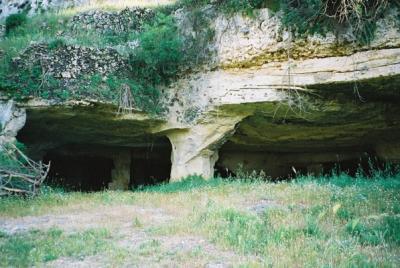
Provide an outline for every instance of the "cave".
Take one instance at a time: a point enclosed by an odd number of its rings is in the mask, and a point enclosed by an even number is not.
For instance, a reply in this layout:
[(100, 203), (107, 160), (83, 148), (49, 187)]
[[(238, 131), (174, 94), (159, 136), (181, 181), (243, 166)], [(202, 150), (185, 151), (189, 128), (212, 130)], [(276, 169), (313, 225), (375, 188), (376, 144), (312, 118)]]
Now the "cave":
[(129, 184), (130, 188), (136, 188), (144, 186), (159, 184), (164, 182), (168, 182), (170, 178), (171, 168), (171, 152), (172, 148), (170, 142), (166, 137), (158, 141), (158, 145), (150, 144), (145, 147), (133, 148), (131, 151), (131, 179)]
[(139, 120), (125, 119), (122, 115), (118, 115), (113, 107), (103, 105), (89, 107), (57, 107), (53, 109), (26, 109), (26, 122), (24, 126), (18, 133), (17, 139), (26, 145), (26, 154), (35, 161), (51, 162), (50, 172), (46, 183), (55, 186), (74, 191), (98, 191), (106, 189), (115, 190), (125, 190), (169, 181), (171, 170), (171, 157), (172, 147), (168, 138), (164, 135), (156, 135), (151, 133), (150, 126), (156, 125), (158, 121), (152, 118)]
[(157, 184), (169, 181), (171, 166), (170, 156), (171, 154), (171, 146), (167, 138), (160, 138), (156, 142), (139, 144), (135, 147), (119, 147), (84, 144), (75, 144), (65, 145), (45, 151), (41, 159), (45, 162), (51, 162), (51, 168), (47, 178), (46, 184), (55, 187), (59, 187), (68, 191), (82, 191), (86, 192), (101, 191), (106, 189), (119, 190), (134, 189), (144, 186)]
[(351, 151), (353, 150), (324, 151), (322, 147), (320, 152), (309, 152), (306, 147), (302, 152), (297, 151), (289, 152), (261, 151), (263, 150), (253, 151), (249, 150), (245, 151), (236, 149), (233, 144), (229, 143), (220, 149), (219, 153), (220, 157), (215, 166), (216, 176), (225, 177), (232, 177), (236, 176), (238, 172), (250, 173), (254, 171), (258, 173), (263, 172), (269, 178), (273, 180), (290, 179), (302, 175), (328, 175), (334, 172), (340, 173), (344, 172), (352, 176), (356, 176), (357, 172), (361, 171), (365, 174), (369, 175), (372, 170), (380, 169), (384, 169), (386, 163), (378, 158), (373, 151)]
[(70, 155), (63, 155), (52, 152), (48, 152), (43, 159), (45, 163), (51, 161), (51, 168), (48, 175), (46, 183), (51, 186), (60, 187), (66, 190), (78, 191), (100, 191), (106, 189), (111, 181), (111, 172), (114, 166), (113, 161), (111, 158), (97, 156), (77, 155), (78, 156)]
[[(357, 172), (362, 170), (365, 174), (369, 174), (371, 170), (383, 168), (385, 161), (377, 152), (375, 143), (376, 137), (384, 133), (372, 131), (355, 135), (336, 135), (334, 131), (336, 125), (304, 122), (298, 119), (281, 121), (272, 119), (262, 115), (256, 115), (247, 118), (240, 122), (235, 132), (219, 150), (219, 158), (215, 166), (216, 175), (227, 177), (235, 176), (237, 172), (258, 172), (263, 171), (267, 177), (277, 180), (310, 174), (317, 175), (324, 175), (334, 172), (344, 172), (354, 177)], [(350, 132), (354, 130), (348, 125), (337, 127)]]

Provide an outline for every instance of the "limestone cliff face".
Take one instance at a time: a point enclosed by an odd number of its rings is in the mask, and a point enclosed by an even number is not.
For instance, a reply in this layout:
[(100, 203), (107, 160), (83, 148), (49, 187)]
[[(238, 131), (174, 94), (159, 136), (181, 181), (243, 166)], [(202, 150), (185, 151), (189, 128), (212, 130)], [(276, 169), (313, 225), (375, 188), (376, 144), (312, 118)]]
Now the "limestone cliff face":
[(4, 143), (10, 142), (14, 142), (18, 132), (25, 124), (26, 120), (26, 113), (25, 109), (17, 107), (15, 102), (11, 100), (0, 100), (0, 146)]
[[(182, 140), (190, 140), (191, 136), (196, 142), (189, 146), (187, 141), (177, 150), (187, 158), (178, 158), (181, 173), (173, 174), (173, 179), (187, 175), (187, 169), (208, 176), (215, 162), (218, 150), (220, 159), (217, 163), (223, 169), (234, 170), (240, 162), (249, 170), (262, 169), (272, 176), (282, 176), (293, 166), (314, 170), (316, 166), (359, 158), (366, 152), (378, 155), (386, 160), (397, 160), (393, 153), (382, 154), (381, 144), (399, 143), (399, 118), (395, 114), (399, 113), (400, 33), (395, 20), (396, 9), (378, 23), (377, 38), (368, 46), (356, 45), (352, 32), (346, 31), (339, 35), (313, 36), (298, 40), (280, 29), (279, 15), (274, 15), (265, 8), (254, 19), (238, 15), (232, 17), (218, 16), (213, 25), (216, 33), (214, 41), (215, 60), (211, 61), (216, 69), (195, 74), (177, 82), (172, 93), (172, 99), (180, 100), (172, 103), (169, 122), (186, 125), (187, 131), (177, 130), (171, 132), (170, 137), (180, 135)], [(208, 165), (194, 163), (195, 155), (200, 159), (209, 158)], [(186, 120), (187, 114), (194, 114), (194, 119), (189, 125)]]
[[(103, 103), (93, 103), (71, 102), (67, 104), (38, 103), (32, 102), (19, 105), (27, 111), (27, 124), (21, 132), (21, 139), (33, 148), (38, 156), (50, 148), (56, 148), (68, 144), (91, 144), (126, 147), (137, 147), (148, 143), (149, 137), (156, 143), (167, 136), (172, 146), (171, 158), (172, 164), (170, 180), (177, 180), (191, 174), (198, 174), (208, 178), (213, 176), (216, 166), (221, 170), (233, 170), (241, 163), (246, 170), (263, 170), (269, 175), (277, 177), (287, 175), (294, 168), (310, 172), (319, 172), (330, 165), (356, 161), (366, 153), (387, 161), (400, 161), (400, 125), (400, 33), (394, 17), (398, 15), (395, 9), (378, 23), (376, 38), (369, 46), (357, 45), (351, 32), (345, 31), (339, 35), (315, 36), (299, 39), (280, 29), (279, 16), (266, 9), (260, 11), (256, 17), (250, 18), (238, 14), (232, 17), (218, 15), (210, 24), (216, 33), (208, 48), (213, 56), (202, 70), (182, 78), (163, 90), (168, 111), (164, 118), (153, 118), (141, 112), (123, 115), (117, 113), (117, 108)], [(183, 10), (175, 14), (184, 34), (196, 34)], [(119, 162), (126, 164), (118, 155)], [(126, 185), (123, 181), (115, 184)], [(114, 172), (127, 176), (124, 172)]]

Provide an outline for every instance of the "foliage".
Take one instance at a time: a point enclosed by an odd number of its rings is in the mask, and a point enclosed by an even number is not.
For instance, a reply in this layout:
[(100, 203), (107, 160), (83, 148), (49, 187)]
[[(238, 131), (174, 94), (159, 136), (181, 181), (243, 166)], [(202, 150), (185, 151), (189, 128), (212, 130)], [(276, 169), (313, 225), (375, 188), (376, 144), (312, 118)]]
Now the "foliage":
[[(36, 16), (32, 18), (28, 18), (29, 22), (17, 29), (0, 44), (0, 48), (3, 48), (6, 56), (0, 61), (0, 90), (4, 91), (17, 99), (22, 99), (28, 97), (39, 97), (49, 99), (65, 100), (71, 98), (82, 98), (87, 97), (101, 100), (117, 102), (120, 86), (124, 84), (130, 86), (135, 102), (135, 107), (149, 112), (153, 114), (160, 114), (163, 110), (160, 100), (160, 94), (158, 87), (167, 84), (175, 78), (184, 64), (183, 42), (178, 34), (176, 25), (171, 16), (159, 15), (152, 22), (145, 26), (142, 34), (101, 35), (93, 31), (85, 31), (71, 34), (71, 38), (54, 38), (58, 32), (68, 31), (66, 26), (67, 16), (60, 14), (51, 14), (43, 16)], [(74, 81), (66, 83), (49, 75), (44, 72), (40, 62), (22, 65), (14, 63), (13, 58), (32, 41), (53, 40), (47, 43), (49, 50), (54, 50), (67, 44), (75, 43), (80, 45), (102, 47), (110, 45), (121, 45), (139, 39), (141, 46), (130, 55), (131, 71), (127, 70), (124, 74), (115, 73), (105, 77), (99, 74), (83, 75)]]
[(27, 20), (27, 17), (25, 13), (22, 13), (18, 14), (14, 14), (10, 15), (6, 18), (5, 23), (6, 34), (8, 34), (16, 28), (25, 24)]
[(178, 76), (184, 63), (183, 42), (178, 33), (177, 27), (172, 16), (167, 16), (159, 12), (153, 22), (144, 26), (143, 32), (139, 34), (138, 38), (140, 45), (129, 57), (129, 62), (131, 69), (128, 74), (129, 78), (128, 84), (131, 88), (136, 104), (144, 109), (153, 113), (161, 113), (163, 109), (159, 102), (160, 94), (157, 88), (160, 86), (167, 85)]
[(93, 255), (109, 248), (107, 239), (110, 235), (108, 231), (104, 229), (95, 229), (89, 230), (79, 233), (67, 234), (59, 229), (54, 228), (47, 231), (31, 231), (27, 233), (22, 233), (14, 235), (10, 235), (4, 234), (0, 236), (0, 254), (3, 258), (0, 258), (0, 266), (5, 267), (29, 267), (39, 263), (43, 263), (51, 261), (63, 256), (68, 257), (81, 257)]
[(155, 115), (162, 113), (162, 106), (159, 102), (160, 93), (156, 88), (149, 85), (143, 85), (130, 78), (123, 78), (120, 76), (114, 75), (110, 75), (104, 78), (100, 74), (96, 74), (85, 78), (82, 78), (76, 82), (76, 88), (78, 92), (77, 97), (85, 96), (102, 100), (112, 100), (115, 104), (120, 93), (121, 88), (125, 85), (129, 86), (134, 99), (134, 108), (143, 110)]
[(194, 8), (203, 6), (209, 4), (213, 4), (221, 11), (226, 14), (232, 14), (238, 12), (243, 12), (244, 14), (251, 15), (255, 9), (272, 6), (276, 10), (276, 0), (220, 0), (216, 1), (208, 0), (180, 0), (179, 4), (188, 8)]
[(65, 41), (62, 39), (57, 38), (52, 41), (48, 43), (48, 47), (50, 50), (54, 50), (59, 48), (65, 46)]
[(5, 63), (0, 70), (0, 90), (12, 95), (16, 100), (28, 97), (39, 97), (47, 99), (50, 98), (54, 98), (65, 99), (65, 89), (60, 81), (51, 76), (44, 73), (42, 67), (39, 62), (23, 65), (17, 65), (11, 61)]
[(360, 243), (367, 245), (376, 245), (383, 244), (386, 242), (390, 243), (394, 243), (395, 245), (400, 246), (400, 217), (391, 215), (389, 216), (383, 216), (382, 218), (367, 220), (354, 219), (348, 222), (346, 226), (346, 231), (358, 239)]
[(352, 29), (358, 41), (363, 44), (368, 44), (373, 40), (378, 19), (383, 17), (385, 12), (395, 3), (391, 4), (386, 0), (354, 0), (346, 1), (324, 0), (307, 0), (303, 1), (291, 0), (282, 0), (281, 7), (283, 11), (282, 21), (285, 26), (291, 29), (300, 35), (304, 35), (317, 33), (324, 34), (329, 31), (336, 32), (343, 27)]
[(216, 178), (211, 180), (206, 180), (199, 176), (193, 175), (195, 176), (190, 176), (180, 181), (162, 184), (155, 186), (149, 186), (139, 189), (140, 191), (149, 192), (172, 193), (179, 192), (183, 192), (192, 190), (196, 190), (200, 188), (209, 187), (214, 187), (228, 182), (228, 180), (224, 180), (220, 178)]
[(147, 83), (153, 86), (161, 84), (167, 84), (178, 75), (179, 68), (183, 62), (183, 58), (182, 54), (183, 48), (183, 43), (178, 33), (177, 28), (173, 19), (172, 16), (166, 16), (162, 14), (158, 14), (153, 23), (144, 26), (144, 30), (139, 36), (139, 41), (140, 45), (130, 57), (130, 62), (132, 70), (132, 76), (142, 82)]
[(378, 19), (382, 18), (390, 8), (395, 6), (399, 7), (399, 3), (395, 1), (381, 0), (351, 0), (347, 1), (325, 0), (306, 0), (302, 1), (294, 0), (221, 0), (217, 1), (205, 0), (181, 0), (177, 6), (184, 6), (192, 10), (212, 3), (218, 10), (226, 14), (233, 14), (239, 12), (249, 15), (253, 14), (254, 10), (267, 7), (273, 11), (277, 11), (282, 10), (282, 21), (285, 26), (301, 36), (317, 33), (325, 34), (329, 31), (336, 32), (343, 28), (348, 28), (352, 29), (358, 42), (364, 44), (368, 44), (373, 40)]
[(262, 180), (264, 181), (271, 178), (268, 178), (263, 170), (262, 170), (258, 172), (255, 170), (254, 170), (250, 172), (244, 169), (242, 164), (239, 164), (235, 170), (234, 169), (235, 176), (236, 178), (240, 178), (242, 180), (249, 181), (253, 181)]
[[(139, 207), (143, 211), (162, 211), (172, 218), (167, 222), (157, 217), (135, 217), (127, 219), (131, 227), (140, 232), (145, 232), (148, 239), (133, 249), (144, 253), (146, 258), (157, 259), (160, 263), (172, 259), (189, 264), (182, 257), (180, 250), (159, 255), (160, 243), (153, 239), (162, 236), (176, 238), (197, 237), (213, 243), (227, 251), (232, 252), (231, 256), (243, 258), (244, 262), (237, 265), (256, 267), (280, 266), (287, 267), (299, 266), (319, 267), (397, 267), (399, 263), (399, 253), (400, 173), (386, 173), (382, 171), (371, 172), (371, 177), (360, 174), (352, 178), (348, 174), (334, 172), (324, 177), (304, 176), (290, 181), (270, 182), (259, 179), (251, 180), (239, 178), (224, 179), (218, 178), (207, 180), (194, 176), (182, 181), (145, 188), (137, 191), (116, 192), (110, 191), (92, 193), (68, 192), (44, 188), (43, 194), (33, 198), (24, 199), (13, 197), (0, 199), (0, 216), (11, 217), (30, 215), (47, 215), (54, 212), (58, 214), (75, 213), (77, 205), (87, 213), (97, 213), (107, 207), (111, 210), (126, 205), (132, 205), (132, 209)], [(47, 259), (42, 256), (67, 257), (66, 244), (72, 244), (69, 234), (56, 235), (56, 239), (63, 238), (56, 248), (46, 232), (40, 232), (41, 236), (25, 236), (18, 234), (14, 237), (23, 238), (11, 244), (11, 237), (5, 233), (0, 234), (0, 248), (9, 248), (13, 245), (19, 245), (21, 254), (20, 262), (39, 265)], [(91, 247), (99, 236), (95, 234), (89, 240), (81, 239), (81, 232), (73, 244), (86, 255), (88, 249), (81, 246), (83, 241)], [(15, 250), (0, 251), (2, 258), (8, 260), (7, 264), (17, 266)], [(119, 235), (109, 238), (105, 234), (108, 243), (118, 239), (126, 239)], [(27, 250), (20, 246), (22, 239), (28, 244)], [(81, 255), (73, 253), (71, 257), (79, 258)], [(107, 249), (102, 257), (107, 258)], [(37, 249), (31, 251), (33, 243)], [(209, 252), (202, 251), (201, 256)], [(104, 241), (102, 234), (99, 241)]]

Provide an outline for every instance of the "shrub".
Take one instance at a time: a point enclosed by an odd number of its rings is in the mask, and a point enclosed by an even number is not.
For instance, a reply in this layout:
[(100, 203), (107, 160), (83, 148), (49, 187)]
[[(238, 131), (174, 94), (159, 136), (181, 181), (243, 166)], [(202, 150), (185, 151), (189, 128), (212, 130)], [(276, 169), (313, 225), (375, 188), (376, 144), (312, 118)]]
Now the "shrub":
[(48, 43), (48, 47), (50, 50), (54, 50), (64, 46), (65, 45), (65, 41), (62, 39), (58, 39), (58, 38)]
[(143, 33), (139, 37), (140, 46), (130, 57), (130, 66), (131, 64), (133, 78), (137, 80), (146, 82), (154, 86), (162, 83), (166, 84), (176, 77), (180, 67), (183, 62), (183, 42), (178, 33), (178, 30), (172, 17), (159, 14), (151, 25), (145, 25)]
[(9, 34), (13, 29), (18, 27), (26, 23), (27, 17), (25, 13), (21, 13), (19, 14), (15, 14), (9, 15), (6, 19), (5, 24), (6, 30), (6, 34)]

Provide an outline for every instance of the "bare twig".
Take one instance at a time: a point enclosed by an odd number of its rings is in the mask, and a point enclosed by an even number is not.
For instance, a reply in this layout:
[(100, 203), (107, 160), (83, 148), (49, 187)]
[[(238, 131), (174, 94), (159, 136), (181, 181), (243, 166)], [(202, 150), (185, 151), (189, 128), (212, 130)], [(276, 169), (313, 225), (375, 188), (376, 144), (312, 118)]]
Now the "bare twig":
[(118, 113), (119, 114), (121, 114), (132, 113), (134, 109), (134, 98), (133, 98), (131, 90), (129, 86), (125, 84), (123, 84), (120, 90)]
[[(291, 51), (292, 35), (292, 31), (289, 27), (288, 32), (289, 36), (288, 36), (286, 45), (287, 61), (287, 68), (281, 85), (272, 85), (277, 89), (286, 90), (288, 96), (287, 101), (287, 109), (284, 117), (285, 119), (289, 111), (289, 110), (296, 114), (300, 116), (305, 113), (305, 109), (304, 104), (305, 101), (301, 92), (308, 92), (307, 88), (295, 85), (292, 72), (292, 62)], [(273, 115), (274, 119), (277, 113), (277, 112), (281, 106), (280, 102)]]
[(36, 195), (41, 185), (47, 176), (50, 168), (50, 163), (44, 164), (41, 162), (36, 162), (27, 157), (26, 155), (13, 144), (1, 145), (0, 143), (0, 151), (5, 159), (9, 162), (0, 168), (0, 196), (15, 194), (32, 195)]

